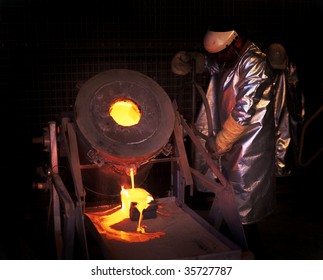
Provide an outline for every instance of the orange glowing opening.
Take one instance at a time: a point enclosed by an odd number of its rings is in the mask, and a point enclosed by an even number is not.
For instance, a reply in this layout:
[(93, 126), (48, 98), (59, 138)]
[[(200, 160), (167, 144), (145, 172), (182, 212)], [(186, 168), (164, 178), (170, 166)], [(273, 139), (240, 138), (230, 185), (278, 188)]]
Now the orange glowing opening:
[(132, 126), (138, 124), (141, 118), (141, 113), (137, 105), (133, 101), (126, 99), (122, 100), (119, 100), (112, 104), (109, 110), (109, 113), (116, 123), (122, 126)]

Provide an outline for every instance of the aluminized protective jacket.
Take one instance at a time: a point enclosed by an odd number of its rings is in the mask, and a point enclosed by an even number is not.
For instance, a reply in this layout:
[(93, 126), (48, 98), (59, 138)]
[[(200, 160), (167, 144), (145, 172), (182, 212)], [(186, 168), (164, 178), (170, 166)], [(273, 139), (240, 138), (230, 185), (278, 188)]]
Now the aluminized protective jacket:
[[(213, 125), (215, 132), (220, 131), (224, 123), (230, 114), (238, 124), (248, 126), (232, 147), (230, 151), (221, 156), (221, 169), (223, 174), (233, 187), (242, 224), (247, 224), (257, 222), (271, 213), (275, 206), (275, 135), (274, 112), (274, 104), (272, 97), (272, 81), (269, 77), (270, 73), (266, 61), (265, 55), (252, 42), (247, 42), (234, 66), (221, 68), (214, 62), (208, 67), (212, 75), (207, 92), (207, 97), (213, 117)], [(196, 122), (196, 128), (205, 134), (207, 133), (207, 122), (204, 105), (202, 106)], [(203, 160), (196, 154), (195, 168), (199, 168), (204, 174), (210, 174), (210, 170), (205, 168)]]

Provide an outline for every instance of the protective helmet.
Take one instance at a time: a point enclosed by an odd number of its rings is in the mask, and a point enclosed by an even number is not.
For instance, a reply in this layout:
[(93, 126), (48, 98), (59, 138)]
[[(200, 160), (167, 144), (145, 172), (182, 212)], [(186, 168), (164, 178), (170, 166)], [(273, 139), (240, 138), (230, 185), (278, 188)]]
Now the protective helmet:
[(268, 59), (273, 69), (286, 69), (288, 60), (285, 49), (282, 45), (277, 43), (274, 43), (270, 45), (268, 49)]
[(222, 32), (208, 30), (204, 38), (204, 48), (210, 53), (217, 53), (223, 50), (228, 46), (238, 37), (238, 33), (234, 30)]

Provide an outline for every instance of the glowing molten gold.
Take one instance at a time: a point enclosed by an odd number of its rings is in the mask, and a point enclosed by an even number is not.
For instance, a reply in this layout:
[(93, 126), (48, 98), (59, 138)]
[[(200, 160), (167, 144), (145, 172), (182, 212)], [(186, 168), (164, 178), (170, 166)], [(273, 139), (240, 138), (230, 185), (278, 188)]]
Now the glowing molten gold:
[(126, 189), (122, 186), (121, 195), (122, 207), (121, 209), (125, 214), (128, 219), (130, 214), (130, 211), (131, 203), (135, 203), (135, 206), (138, 210), (140, 214), (137, 227), (137, 232), (139, 232), (144, 233), (145, 231), (144, 227), (140, 226), (143, 218), (143, 210), (144, 210), (149, 207), (149, 202), (153, 201), (153, 197), (144, 189), (140, 188), (136, 188)]
[[(164, 232), (160, 232), (146, 233), (145, 228), (142, 224), (143, 216), (143, 211), (149, 207), (149, 203), (154, 200), (151, 194), (142, 188), (134, 188), (134, 171), (132, 167), (129, 173), (130, 173), (132, 188), (126, 188), (121, 185), (121, 208), (117, 207), (110, 210), (104, 213), (87, 213), (97, 228), (101, 233), (105, 233), (109, 239), (114, 239), (127, 242), (145, 242), (155, 238), (159, 238), (165, 234)], [(136, 230), (136, 232), (128, 232), (112, 228), (112, 226), (120, 223), (124, 220), (130, 218), (130, 209), (133, 202), (138, 210), (140, 214)]]
[(138, 107), (133, 101), (125, 99), (126, 100), (119, 100), (112, 104), (109, 110), (109, 113), (116, 123), (122, 126), (132, 126), (138, 124), (141, 118), (141, 113)]

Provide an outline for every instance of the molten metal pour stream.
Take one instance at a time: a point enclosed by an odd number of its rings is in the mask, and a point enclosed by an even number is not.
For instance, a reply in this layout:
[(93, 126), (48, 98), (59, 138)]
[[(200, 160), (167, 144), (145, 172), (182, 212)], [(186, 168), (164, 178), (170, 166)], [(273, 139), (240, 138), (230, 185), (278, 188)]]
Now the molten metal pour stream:
[(143, 210), (150, 206), (149, 205), (149, 204), (153, 199), (152, 197), (148, 195), (140, 196), (140, 191), (138, 191), (142, 189), (136, 189), (134, 186), (134, 172), (133, 168), (130, 168), (131, 186), (132, 184), (131, 194), (133, 195), (130, 195), (130, 205), (132, 201), (133, 202), (137, 202), (136, 207), (138, 209), (139, 213), (139, 217), (137, 227), (137, 232), (144, 233), (145, 233), (145, 229), (141, 225), (143, 218)]

